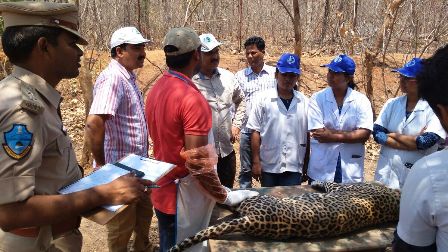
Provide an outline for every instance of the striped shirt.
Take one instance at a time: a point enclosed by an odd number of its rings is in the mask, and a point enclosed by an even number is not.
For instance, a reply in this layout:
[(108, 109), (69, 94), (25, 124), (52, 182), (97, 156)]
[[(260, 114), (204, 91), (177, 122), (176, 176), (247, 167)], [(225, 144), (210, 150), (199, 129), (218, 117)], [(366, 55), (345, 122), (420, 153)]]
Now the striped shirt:
[(105, 126), (104, 153), (106, 163), (112, 163), (117, 161), (130, 153), (134, 153), (146, 157), (148, 156), (148, 134), (144, 111), (143, 95), (136, 84), (136, 77), (134, 73), (128, 71), (120, 64), (116, 60), (112, 59), (108, 67), (101, 72), (96, 81), (93, 92), (93, 100), (89, 114), (98, 114), (109, 115), (112, 117), (106, 121)]
[(239, 71), (235, 75), (235, 81), (240, 87), (243, 92), (245, 97), (246, 107), (246, 112), (241, 129), (242, 129), (241, 133), (247, 133), (252, 132), (246, 126), (249, 115), (251, 111), (253, 101), (255, 96), (261, 91), (267, 90), (276, 87), (276, 83), (275, 74), (276, 68), (265, 64), (264, 65), (260, 73), (256, 73), (249, 67)]

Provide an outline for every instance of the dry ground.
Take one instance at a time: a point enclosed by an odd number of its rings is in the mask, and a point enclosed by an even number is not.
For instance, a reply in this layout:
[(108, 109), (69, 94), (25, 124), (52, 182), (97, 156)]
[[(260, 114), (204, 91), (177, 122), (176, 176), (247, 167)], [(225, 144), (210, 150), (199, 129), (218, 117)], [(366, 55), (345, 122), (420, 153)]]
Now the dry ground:
[[(84, 103), (82, 93), (78, 82), (76, 79), (63, 81), (58, 87), (64, 97), (62, 108), (64, 122), (72, 139), (79, 159), (80, 158), (83, 140), (84, 118)], [(301, 91), (309, 96), (312, 93), (325, 87), (326, 73), (327, 69), (319, 67), (322, 64), (327, 63), (334, 57), (333, 55), (321, 56), (315, 53), (303, 54), (302, 61), (302, 67), (303, 73), (301, 79)], [(385, 75), (383, 79), (381, 67), (375, 67), (374, 74), (375, 95), (374, 100), (376, 113), (378, 113), (382, 105), (386, 99), (386, 93), (390, 98), (399, 85), (395, 76), (390, 73), (390, 68), (385, 68)], [(83, 251), (107, 251), (106, 232), (105, 227), (85, 219), (82, 220), (81, 230), (84, 236), (84, 242)], [(147, 90), (150, 85), (149, 81), (160, 75), (160, 70), (165, 68), (163, 52), (159, 50), (155, 50), (147, 52), (147, 57), (150, 61), (145, 62), (145, 66), (137, 72), (139, 84), (142, 90)], [(228, 52), (224, 50), (221, 54), (221, 61), (220, 66), (228, 69), (234, 72), (245, 67), (244, 55), (235, 53)], [(365, 163), (365, 176), (368, 181), (373, 179), (374, 170), (378, 155), (378, 147), (371, 139), (366, 145), (367, 152)], [(99, 55), (96, 53), (87, 52), (87, 56), (93, 55), (95, 66), (92, 71), (93, 79), (99, 74), (100, 70), (107, 66), (109, 59), (106, 53)], [(403, 55), (390, 55), (388, 62), (392, 68), (402, 64), (403, 60)], [(151, 232), (150, 236), (154, 243), (158, 244), (157, 226), (157, 222), (154, 216), (152, 221)], [(361, 66), (360, 57), (354, 56), (358, 66), (356, 82), (362, 82), (361, 76), (363, 70)], [(270, 64), (274, 64), (280, 55), (266, 55), (266, 61)], [(359, 90), (364, 93), (364, 87), (361, 83)]]

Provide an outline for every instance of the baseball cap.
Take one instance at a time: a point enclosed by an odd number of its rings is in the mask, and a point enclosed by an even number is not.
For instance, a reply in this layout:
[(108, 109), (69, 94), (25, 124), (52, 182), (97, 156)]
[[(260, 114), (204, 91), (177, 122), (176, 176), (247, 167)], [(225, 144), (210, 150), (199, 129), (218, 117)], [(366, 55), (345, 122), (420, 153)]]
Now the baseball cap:
[(212, 34), (201, 34), (199, 37), (202, 45), (201, 47), (201, 51), (204, 52), (208, 52), (212, 50), (218, 46), (222, 45), (222, 43), (218, 41), (217, 40)]
[(282, 54), (277, 63), (277, 69), (278, 69), (280, 73), (294, 73), (298, 75), (301, 74), (300, 65), (300, 59), (297, 55), (288, 53)]
[(110, 47), (113, 48), (120, 45), (125, 44), (136, 44), (147, 43), (150, 41), (146, 39), (145, 39), (137, 29), (138, 28), (132, 27), (124, 27), (117, 30), (112, 34), (110, 42)]
[[(163, 45), (164, 49), (166, 55), (174, 56), (184, 54), (196, 50), (201, 44), (199, 37), (195, 31), (191, 28), (187, 27), (182, 27), (178, 28), (173, 28), (169, 30), (165, 37), (163, 41)], [(166, 51), (167, 46), (172, 46), (174, 50)]]
[(4, 21), (4, 28), (19, 26), (34, 26), (57, 27), (63, 29), (72, 34), (76, 35), (78, 38), (78, 44), (87, 45), (88, 43), (81, 35), (78, 31), (79, 26), (78, 17), (78, 9), (75, 4), (62, 3), (40, 2), (22, 1), (24, 2), (6, 2), (0, 3), (0, 13)]
[(327, 67), (332, 71), (338, 73), (345, 73), (349, 75), (353, 75), (355, 73), (356, 65), (352, 58), (344, 54), (340, 54), (342, 55), (339, 55), (330, 62), (329, 64), (321, 65), (321, 67)]
[(413, 58), (413, 59), (405, 64), (402, 68), (394, 69), (393, 68), (392, 72), (397, 72), (406, 77), (412, 78), (416, 78), (419, 73), (422, 69), (423, 65), (422, 63), (422, 59), (418, 58)]

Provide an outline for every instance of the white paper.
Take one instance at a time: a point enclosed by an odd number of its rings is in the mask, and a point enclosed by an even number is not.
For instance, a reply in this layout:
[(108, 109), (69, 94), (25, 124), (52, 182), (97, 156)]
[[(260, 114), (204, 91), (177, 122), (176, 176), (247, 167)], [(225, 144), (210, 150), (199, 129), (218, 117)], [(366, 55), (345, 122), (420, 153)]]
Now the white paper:
[(134, 154), (131, 154), (126, 157), (122, 159), (119, 163), (130, 167), (136, 169), (145, 173), (143, 178), (151, 181), (156, 182), (173, 168), (175, 166), (172, 164), (163, 162), (139, 156)]
[[(87, 176), (59, 190), (59, 193), (64, 194), (73, 193), (111, 182), (119, 177), (130, 173), (130, 171), (121, 168), (112, 164), (106, 164), (99, 169), (91, 173)], [(171, 170), (175, 166), (172, 164), (163, 162), (152, 159), (142, 157), (134, 154), (130, 154), (121, 160), (120, 163), (134, 169), (142, 171), (145, 175), (141, 178), (156, 182)], [(123, 205), (104, 205), (103, 208), (113, 212), (117, 211)]]

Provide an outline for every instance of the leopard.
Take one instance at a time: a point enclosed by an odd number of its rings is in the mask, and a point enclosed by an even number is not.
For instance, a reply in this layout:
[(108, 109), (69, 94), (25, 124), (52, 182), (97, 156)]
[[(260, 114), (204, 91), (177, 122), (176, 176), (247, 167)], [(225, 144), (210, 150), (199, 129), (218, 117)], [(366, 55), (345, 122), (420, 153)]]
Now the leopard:
[(291, 197), (281, 198), (268, 195), (261, 195), (246, 199), (235, 209), (239, 217), (209, 227), (182, 241), (168, 251), (173, 252), (182, 251), (202, 241), (218, 238), (226, 234), (237, 232), (241, 232), (253, 237), (277, 240), (284, 240), (292, 238), (303, 238), (307, 239), (332, 237), (341, 235), (355, 231), (365, 227), (398, 221), (399, 213), (400, 191), (396, 189), (391, 189), (377, 182), (342, 184), (331, 182), (315, 182), (310, 186), (318, 192), (310, 192)]

